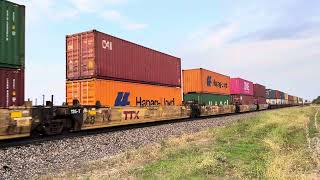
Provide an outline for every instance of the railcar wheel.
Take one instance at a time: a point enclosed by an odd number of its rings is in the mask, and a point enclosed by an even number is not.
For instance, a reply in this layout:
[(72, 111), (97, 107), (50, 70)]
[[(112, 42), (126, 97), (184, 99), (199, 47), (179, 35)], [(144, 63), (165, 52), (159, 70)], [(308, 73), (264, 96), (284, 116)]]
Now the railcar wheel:
[(240, 113), (240, 106), (238, 105), (236, 105), (236, 113)]
[(37, 130), (33, 130), (35, 131), (31, 131), (30, 134), (30, 138), (34, 139), (39, 138), (43, 135)]
[(44, 128), (46, 135), (55, 135), (62, 134), (62, 133), (64, 129), (64, 123), (63, 119), (62, 121), (58, 120), (60, 121), (53, 121), (50, 123), (45, 125)]

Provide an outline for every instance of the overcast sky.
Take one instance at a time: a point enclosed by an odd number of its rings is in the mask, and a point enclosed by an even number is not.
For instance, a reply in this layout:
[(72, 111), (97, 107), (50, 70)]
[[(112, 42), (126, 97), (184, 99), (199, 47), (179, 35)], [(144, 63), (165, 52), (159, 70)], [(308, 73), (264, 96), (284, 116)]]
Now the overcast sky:
[(253, 1), (245, 0), (177, 0), (173, 1), (167, 0), (156, 1), (142, 0), (12, 0), (15, 2), (26, 5), (27, 28), (26, 33), (26, 97), (40, 99), (42, 94), (54, 94), (59, 104), (65, 100), (65, 35), (88, 30), (96, 29), (182, 58), (183, 68), (192, 68), (201, 67), (234, 77), (241, 77), (265, 85), (269, 88), (281, 90), (290, 94), (311, 99), (320, 95), (320, 58), (320, 0), (304, 0), (257, 0)]

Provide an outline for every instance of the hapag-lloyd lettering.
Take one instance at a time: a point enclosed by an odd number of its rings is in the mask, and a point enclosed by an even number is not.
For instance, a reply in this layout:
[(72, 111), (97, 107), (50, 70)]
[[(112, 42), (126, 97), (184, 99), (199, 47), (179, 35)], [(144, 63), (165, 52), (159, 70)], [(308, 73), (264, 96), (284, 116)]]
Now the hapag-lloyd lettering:
[(208, 76), (207, 79), (207, 86), (210, 87), (214, 86), (218, 88), (226, 88), (227, 90), (228, 86), (228, 83), (224, 83), (219, 81), (217, 81), (213, 78), (211, 77), (213, 76)]
[(162, 105), (167, 106), (171, 106), (175, 105), (175, 98), (174, 98), (171, 100), (165, 98), (164, 97), (163, 102), (162, 102), (158, 100), (150, 100), (142, 99), (142, 97), (136, 97), (136, 106), (140, 107), (155, 106), (160, 106)]

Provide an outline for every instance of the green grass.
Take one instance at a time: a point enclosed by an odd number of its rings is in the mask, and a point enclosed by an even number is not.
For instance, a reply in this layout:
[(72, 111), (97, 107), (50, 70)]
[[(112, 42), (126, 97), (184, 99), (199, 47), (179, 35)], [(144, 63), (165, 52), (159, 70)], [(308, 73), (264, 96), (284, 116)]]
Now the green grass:
[(308, 131), (313, 138), (317, 133), (313, 121), (309, 121), (309, 117), (314, 116), (315, 110), (311, 108), (303, 108), (305, 109), (294, 108), (264, 113), (253, 118), (248, 119), (244, 122), (240, 122), (228, 127), (214, 128), (209, 130), (210, 137), (211, 141), (204, 145), (198, 146), (189, 146), (172, 151), (159, 160), (147, 164), (141, 169), (132, 171), (139, 179), (195, 179), (225, 177), (234, 178), (294, 178), (305, 177), (308, 172), (315, 168), (315, 163), (307, 149), (307, 141), (305, 124), (308, 124)]
[[(316, 137), (316, 136), (318, 132), (318, 130), (316, 128), (315, 123), (315, 119), (316, 109), (313, 110), (313, 111), (308, 114), (308, 116), (310, 120), (308, 124), (309, 135), (311, 139), (312, 138)], [(317, 121), (318, 125), (319, 119), (318, 120), (319, 116), (319, 115), (318, 113)]]
[[(131, 150), (113, 157), (86, 164), (84, 168), (81, 168), (71, 172), (66, 172), (60, 176), (46, 177), (46, 179), (156, 179), (318, 179), (319, 174), (315, 174), (314, 170), (320, 167), (320, 161), (314, 155), (313, 150), (309, 148), (309, 143), (311, 139), (319, 138), (319, 130), (315, 128), (314, 118), (316, 111), (315, 107), (298, 107), (264, 112), (252, 117), (221, 127), (216, 127), (194, 134), (171, 138), (160, 143), (146, 146), (139, 149)], [(318, 124), (320, 127), (320, 114), (318, 114)]]

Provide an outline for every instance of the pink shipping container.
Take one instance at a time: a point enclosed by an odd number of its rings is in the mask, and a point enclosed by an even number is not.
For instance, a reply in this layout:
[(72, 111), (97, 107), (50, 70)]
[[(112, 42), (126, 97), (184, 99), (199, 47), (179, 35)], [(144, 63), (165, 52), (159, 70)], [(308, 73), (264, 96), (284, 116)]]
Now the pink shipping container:
[(230, 86), (231, 90), (231, 94), (235, 94), (246, 95), (252, 96), (254, 95), (253, 90), (253, 83), (250, 81), (245, 80), (240, 78), (231, 78), (231, 84)]
[(254, 88), (253, 86), (254, 92), (254, 97), (261, 97), (265, 98), (266, 96), (266, 90), (265, 86), (258, 84), (254, 84)]
[(0, 68), (0, 107), (18, 106), (22, 106), (24, 103), (24, 70), (22, 69), (14, 69)]
[(93, 78), (97, 78), (133, 82), (177, 87), (181, 87), (181, 59), (167, 54), (163, 53), (120, 39), (116, 37), (93, 30), (68, 36), (66, 38), (66, 62), (67, 66), (66, 79), (71, 80)]

